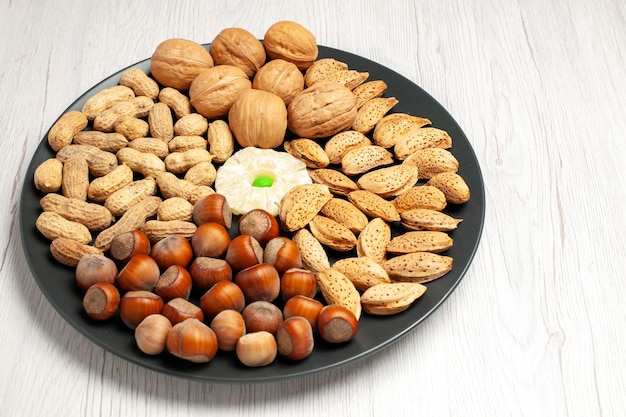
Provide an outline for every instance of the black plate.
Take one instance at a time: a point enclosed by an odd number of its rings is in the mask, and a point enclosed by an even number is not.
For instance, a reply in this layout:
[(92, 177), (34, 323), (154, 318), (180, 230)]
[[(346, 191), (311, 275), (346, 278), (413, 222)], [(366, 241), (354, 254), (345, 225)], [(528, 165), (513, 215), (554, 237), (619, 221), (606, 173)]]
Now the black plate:
[[(457, 230), (451, 233), (455, 245), (445, 254), (454, 257), (454, 267), (446, 276), (427, 284), (427, 292), (405, 312), (393, 316), (379, 317), (363, 314), (356, 339), (342, 346), (329, 346), (319, 342), (311, 356), (302, 361), (292, 362), (279, 358), (270, 366), (259, 368), (248, 368), (240, 364), (233, 353), (220, 353), (211, 363), (199, 365), (180, 360), (167, 353), (154, 357), (145, 355), (135, 346), (133, 333), (118, 320), (101, 323), (95, 322), (86, 317), (82, 310), (82, 294), (75, 284), (73, 270), (56, 262), (50, 255), (49, 242), (36, 230), (35, 221), (40, 212), (39, 199), (44, 195), (34, 188), (32, 179), (35, 168), (46, 159), (55, 155), (47, 143), (47, 135), (43, 138), (30, 163), (22, 190), (20, 213), (22, 243), (28, 263), (35, 279), (44, 294), (59, 314), (82, 334), (111, 353), (141, 366), (175, 376), (221, 383), (257, 382), (292, 378), (323, 371), (362, 359), (398, 340), (429, 316), (451, 294), (465, 274), (473, 258), (481, 236), (485, 210), (484, 186), (476, 156), (467, 138), (450, 114), (431, 96), (411, 81), (395, 72), (370, 60), (343, 51), (321, 46), (319, 57), (331, 57), (347, 63), (351, 69), (370, 72), (369, 80), (382, 79), (388, 84), (387, 97), (395, 97), (400, 101), (392, 111), (430, 118), (433, 126), (447, 131), (453, 139), (452, 152), (460, 162), (459, 174), (465, 179), (472, 193), (470, 201), (462, 205), (449, 205), (444, 212), (463, 219)], [(67, 110), (80, 110), (87, 99), (100, 90), (117, 84), (122, 70), (99, 83), (74, 102)], [(145, 60), (133, 65), (149, 72), (150, 60)]]

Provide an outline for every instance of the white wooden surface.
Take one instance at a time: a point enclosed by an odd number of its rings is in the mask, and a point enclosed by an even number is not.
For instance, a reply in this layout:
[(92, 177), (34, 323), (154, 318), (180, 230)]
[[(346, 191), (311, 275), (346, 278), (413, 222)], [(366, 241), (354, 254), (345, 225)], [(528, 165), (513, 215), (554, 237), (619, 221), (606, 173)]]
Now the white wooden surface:
[[(352, 0), (292, 2), (275, 0), (251, 1), (69, 1), (0, 0), (0, 177), (4, 194), (0, 201), (0, 406), (3, 416), (289, 416), (294, 415), (367, 416), (623, 416), (626, 358), (622, 344), (626, 323), (624, 271), (626, 267), (623, 210), (626, 117), (626, 4), (622, 0), (528, 1), (499, 0), (469, 1), (444, 0), (369, 2)], [(130, 364), (97, 347), (64, 322), (41, 293), (26, 264), (19, 237), (18, 204), (26, 168), (40, 140), (60, 113), (85, 90), (119, 69), (150, 56), (157, 44), (166, 38), (181, 37), (209, 43), (223, 27), (241, 26), (260, 37), (273, 22), (284, 19), (296, 20), (310, 29), (322, 45), (343, 49), (382, 63), (416, 82), (440, 101), (454, 116), (472, 142), (484, 175), (488, 209), (482, 242), (472, 266), (458, 288), (440, 309), (403, 339), (370, 358), (345, 367), (293, 381), (252, 385), (217, 385), (169, 377)]]

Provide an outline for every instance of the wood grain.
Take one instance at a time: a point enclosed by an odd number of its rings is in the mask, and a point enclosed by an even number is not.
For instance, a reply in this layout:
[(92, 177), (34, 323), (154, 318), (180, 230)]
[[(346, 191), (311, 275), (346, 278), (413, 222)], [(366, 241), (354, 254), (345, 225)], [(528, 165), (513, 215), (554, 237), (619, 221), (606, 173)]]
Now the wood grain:
[[(622, 0), (457, 2), (452, 0), (361, 2), (355, 0), (294, 2), (278, 1), (113, 1), (87, 2), (64, 0), (49, 2), (0, 0), (0, 153), (2, 186), (0, 234), (0, 359), (0, 403), (6, 415), (121, 416), (259, 416), (306, 415), (561, 416), (614, 416), (623, 413), (626, 360), (620, 338), (626, 331), (623, 274), (626, 264), (623, 214), (626, 118), (626, 6)], [(174, 36), (209, 43), (223, 27), (242, 26), (261, 38), (270, 24), (283, 19), (295, 20), (310, 28), (321, 44), (355, 53), (390, 67), (420, 85), (444, 105), (469, 137), (478, 158), (486, 186), (487, 214), (482, 241), (472, 266), (456, 291), (431, 317), (399, 341), (371, 357), (345, 367), (291, 381), (251, 385), (217, 385), (162, 375), (117, 358), (80, 335), (58, 315), (34, 282), (22, 250), (17, 219), (20, 195), (28, 163), (44, 134), (67, 107), (86, 90), (118, 70), (150, 56), (158, 42)]]

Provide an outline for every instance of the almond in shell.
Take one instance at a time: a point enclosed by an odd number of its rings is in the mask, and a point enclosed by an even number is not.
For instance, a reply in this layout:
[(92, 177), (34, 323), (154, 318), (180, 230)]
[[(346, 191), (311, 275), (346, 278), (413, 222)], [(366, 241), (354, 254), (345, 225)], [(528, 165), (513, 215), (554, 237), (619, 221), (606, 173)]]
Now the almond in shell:
[(294, 233), (292, 240), (298, 248), (301, 254), (302, 264), (304, 268), (314, 272), (319, 272), (330, 268), (330, 262), (327, 254), (321, 244), (311, 233), (308, 229), (301, 229)]
[(406, 191), (415, 185), (418, 179), (418, 170), (416, 166), (400, 164), (388, 167), (381, 168), (365, 173), (358, 179), (357, 184), (361, 189), (370, 191), (382, 197), (391, 197), (399, 195)]
[(332, 58), (322, 58), (315, 61), (306, 71), (304, 78), (305, 82), (305, 86), (309, 87), (317, 82), (325, 80), (331, 73), (342, 70), (347, 70), (348, 66), (346, 63)]
[(360, 233), (367, 225), (369, 221), (366, 215), (358, 209), (355, 205), (348, 201), (341, 198), (331, 198), (322, 208), (320, 212), (325, 216), (345, 226), (354, 233)]
[(351, 202), (364, 213), (371, 218), (379, 217), (386, 221), (392, 222), (400, 220), (400, 216), (393, 203), (370, 191), (364, 190), (359, 190), (348, 193), (347, 198)]
[(331, 164), (339, 164), (346, 153), (352, 149), (362, 146), (373, 145), (370, 139), (362, 133), (352, 130), (346, 130), (331, 137), (325, 144), (324, 149), (328, 156)]
[(352, 90), (362, 84), (369, 76), (369, 72), (360, 72), (356, 70), (344, 69), (328, 73), (323, 81), (332, 82), (339, 84), (345, 87), (350, 90)]
[(425, 128), (413, 129), (411, 130), (398, 139), (394, 147), (394, 154), (399, 160), (403, 160), (415, 152), (421, 149), (436, 147), (447, 149), (452, 146), (452, 139), (446, 131), (432, 127), (423, 127)]
[(442, 232), (455, 230), (462, 219), (458, 219), (439, 211), (430, 209), (417, 208), (409, 210), (400, 213), (401, 221), (402, 226), (410, 230), (417, 230), (444, 231)]
[(447, 203), (446, 196), (439, 188), (429, 185), (416, 185), (396, 197), (392, 202), (392, 204), (399, 213), (416, 208), (423, 208), (440, 211), (446, 207)]
[(391, 280), (395, 281), (423, 283), (432, 281), (445, 275), (452, 269), (453, 259), (448, 256), (427, 252), (413, 252), (388, 259), (383, 265), (389, 275)]
[(373, 134), (374, 143), (385, 148), (390, 148), (394, 146), (402, 136), (411, 130), (421, 128), (432, 123), (430, 120), (425, 118), (415, 116), (404, 113), (393, 113), (385, 116), (379, 120), (374, 129)]
[(394, 161), (393, 154), (386, 149), (377, 145), (371, 145), (367, 146), (360, 146), (350, 150), (342, 157), (341, 162), (342, 171), (347, 175), (358, 175), (379, 167), (392, 164)]
[(366, 82), (354, 88), (353, 92), (357, 100), (357, 108), (361, 107), (369, 100), (374, 98), (381, 97), (387, 89), (387, 85), (384, 81), (380, 80), (371, 80), (373, 81)]
[(360, 294), (352, 282), (342, 273), (332, 268), (329, 268), (318, 273), (317, 278), (318, 285), (323, 296), (327, 303), (341, 305), (349, 309), (355, 316), (359, 320), (362, 310), (360, 299)]
[(364, 291), (373, 286), (383, 283), (390, 283), (391, 281), (385, 269), (378, 263), (372, 259), (367, 257), (348, 257), (336, 261), (331, 267), (337, 270), (344, 274), (355, 286), (360, 291)]
[(345, 195), (351, 191), (355, 191), (359, 189), (356, 183), (346, 175), (336, 170), (328, 168), (321, 168), (319, 169), (313, 169), (308, 171), (309, 175), (314, 183), (323, 184), (329, 187), (330, 192), (336, 195)]
[(355, 247), (357, 239), (353, 232), (345, 226), (336, 221), (321, 215), (316, 215), (309, 224), (310, 230), (314, 237), (324, 245), (336, 251), (345, 252), (349, 251)]
[(427, 287), (420, 283), (404, 282), (397, 282), (393, 283), (385, 283), (379, 284), (368, 289), (362, 294), (361, 299), (362, 307), (365, 312), (376, 315), (387, 315), (396, 314), (404, 311), (426, 292)]
[(324, 168), (330, 164), (329, 158), (324, 149), (320, 144), (310, 139), (304, 138), (298, 138), (290, 141), (286, 141), (283, 143), (285, 151), (305, 163), (308, 168)]
[(421, 179), (428, 179), (437, 174), (443, 172), (457, 172), (459, 166), (459, 162), (450, 151), (442, 148), (427, 148), (425, 149), (419, 150), (407, 157), (402, 163), (405, 164), (415, 165), (418, 169), (419, 177)]
[(387, 252), (394, 254), (403, 254), (415, 252), (428, 252), (437, 253), (442, 252), (452, 247), (454, 241), (447, 233), (439, 231), (410, 231), (395, 237), (387, 244)]
[(358, 110), (354, 121), (352, 127), (353, 130), (361, 132), (365, 134), (370, 133), (375, 127), (379, 120), (383, 118), (399, 101), (394, 97), (387, 98), (377, 97), (369, 100), (361, 106)]
[(451, 172), (443, 172), (435, 175), (426, 183), (426, 185), (435, 187), (442, 191), (447, 201), (454, 204), (462, 204), (470, 200), (470, 190), (464, 179), (459, 174)]
[(320, 210), (333, 196), (326, 185), (320, 184), (304, 184), (293, 188), (282, 197), (279, 217), (282, 225), (285, 230), (291, 232), (303, 228), (318, 214)]
[(367, 257), (382, 265), (387, 260), (387, 253), (386, 248), (391, 239), (391, 228), (387, 222), (380, 218), (373, 218), (361, 232), (358, 237), (356, 248), (358, 257)]

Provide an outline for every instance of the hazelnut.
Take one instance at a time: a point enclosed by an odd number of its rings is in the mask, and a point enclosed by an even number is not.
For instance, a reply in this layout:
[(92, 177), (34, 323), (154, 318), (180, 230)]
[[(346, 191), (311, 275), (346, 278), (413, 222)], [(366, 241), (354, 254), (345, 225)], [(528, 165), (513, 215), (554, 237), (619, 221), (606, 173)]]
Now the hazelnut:
[(263, 247), (273, 238), (278, 237), (280, 230), (277, 219), (267, 211), (263, 209), (257, 208), (246, 213), (239, 219), (238, 226), (238, 230), (240, 234), (253, 236)]
[(117, 311), (120, 301), (120, 295), (118, 290), (112, 283), (104, 282), (99, 282), (88, 288), (84, 296), (82, 304), (87, 315), (94, 320), (107, 320), (113, 317)]
[(211, 361), (217, 353), (218, 347), (217, 337), (211, 328), (199, 320), (194, 318), (190, 318), (173, 326), (166, 336), (166, 350), (175, 356), (188, 361), (196, 363), (205, 363)]
[(215, 316), (215, 318), (211, 321), (210, 326), (217, 336), (219, 349), (226, 351), (231, 351), (235, 350), (238, 339), (246, 333), (245, 324), (243, 317), (240, 312), (233, 310), (223, 310)]
[(294, 360), (301, 360), (309, 356), (313, 350), (314, 344), (313, 331), (310, 323), (306, 318), (299, 316), (294, 316), (283, 321), (279, 326), (276, 332), (276, 337), (278, 352), (289, 359)]
[(278, 353), (276, 339), (270, 332), (263, 331), (248, 333), (240, 337), (236, 344), (236, 354), (241, 363), (250, 367), (255, 367), (266, 366), (272, 363), (275, 359)]
[(224, 310), (234, 310), (240, 313), (245, 307), (245, 297), (238, 285), (231, 281), (219, 281), (206, 291), (200, 300), (200, 306), (207, 318), (212, 318)]
[(146, 317), (135, 329), (135, 340), (138, 347), (143, 353), (150, 355), (157, 355), (161, 353), (165, 350), (165, 345), (166, 337), (172, 326), (169, 319), (160, 314), (153, 314)]

